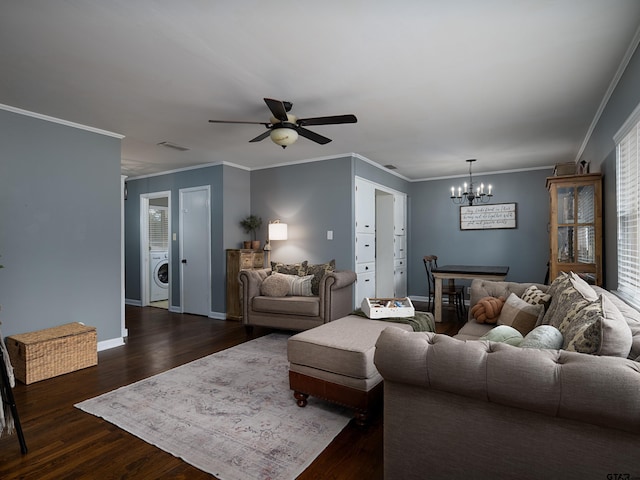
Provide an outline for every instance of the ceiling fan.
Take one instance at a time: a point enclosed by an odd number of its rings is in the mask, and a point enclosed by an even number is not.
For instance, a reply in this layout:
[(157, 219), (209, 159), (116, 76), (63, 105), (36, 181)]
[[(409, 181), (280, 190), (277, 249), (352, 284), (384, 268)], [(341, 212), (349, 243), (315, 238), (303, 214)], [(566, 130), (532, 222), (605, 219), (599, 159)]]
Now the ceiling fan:
[(288, 113), (292, 107), (293, 103), (267, 98), (263, 98), (272, 114), (269, 122), (232, 121), (218, 120), (209, 120), (210, 123), (256, 124), (264, 125), (268, 130), (248, 142), (257, 142), (262, 140), (269, 136), (273, 142), (285, 148), (293, 143), (297, 140), (299, 135), (320, 144), (326, 144), (332, 141), (332, 140), (307, 129), (305, 126), (316, 125), (325, 125), (351, 123), (357, 123), (357, 118), (352, 114), (299, 119), (294, 115)]

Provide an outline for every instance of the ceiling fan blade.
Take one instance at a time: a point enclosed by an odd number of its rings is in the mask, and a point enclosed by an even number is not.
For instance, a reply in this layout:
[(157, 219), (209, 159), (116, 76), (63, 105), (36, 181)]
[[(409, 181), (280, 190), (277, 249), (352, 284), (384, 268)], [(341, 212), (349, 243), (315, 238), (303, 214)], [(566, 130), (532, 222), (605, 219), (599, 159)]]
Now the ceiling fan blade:
[(237, 121), (217, 120), (209, 120), (210, 123), (217, 123), (238, 124), (258, 124), (263, 125), (268, 128), (272, 125), (271, 124), (267, 122), (259, 122), (241, 121)]
[(249, 143), (256, 142), (258, 142), (266, 138), (270, 135), (271, 131), (272, 130), (267, 130), (267, 131), (261, 134), (249, 141)]
[(328, 138), (311, 131), (300, 126), (297, 130), (300, 135), (319, 144), (326, 144), (332, 141), (332, 140)]
[(275, 118), (283, 122), (288, 121), (288, 117), (284, 102), (277, 100), (268, 98), (264, 98), (264, 100), (270, 110)]
[(321, 117), (317, 117), (301, 119), (298, 120), (298, 125), (326, 125), (335, 124), (356, 123), (357, 119), (355, 115), (350, 114), (346, 115), (341, 115)]

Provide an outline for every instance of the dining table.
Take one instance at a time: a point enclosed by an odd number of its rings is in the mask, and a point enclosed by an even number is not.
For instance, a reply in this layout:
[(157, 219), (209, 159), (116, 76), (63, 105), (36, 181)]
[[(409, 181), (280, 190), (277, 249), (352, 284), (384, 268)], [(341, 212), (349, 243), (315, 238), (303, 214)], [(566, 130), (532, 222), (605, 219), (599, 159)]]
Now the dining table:
[(486, 279), (496, 281), (504, 281), (509, 271), (509, 266), (490, 266), (468, 265), (444, 265), (432, 269), (435, 285), (434, 308), (434, 318), (436, 322), (442, 322), (442, 281), (446, 279), (448, 280), (461, 279)]

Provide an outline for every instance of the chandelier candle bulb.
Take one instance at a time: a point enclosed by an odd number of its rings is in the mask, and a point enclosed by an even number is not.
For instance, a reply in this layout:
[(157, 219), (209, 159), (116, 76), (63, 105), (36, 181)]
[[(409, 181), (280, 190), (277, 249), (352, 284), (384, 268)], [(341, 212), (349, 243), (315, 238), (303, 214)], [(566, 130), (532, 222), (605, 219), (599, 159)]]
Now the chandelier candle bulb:
[(460, 204), (467, 203), (469, 206), (480, 203), (485, 203), (489, 202), (492, 196), (492, 185), (487, 186), (488, 193), (485, 193), (485, 186), (483, 182), (478, 186), (474, 186), (471, 167), (476, 160), (474, 159), (465, 160), (469, 163), (469, 183), (464, 182), (464, 193), (461, 187), (458, 187), (458, 196), (455, 195), (455, 187), (452, 187), (451, 192), (451, 198), (455, 204)]

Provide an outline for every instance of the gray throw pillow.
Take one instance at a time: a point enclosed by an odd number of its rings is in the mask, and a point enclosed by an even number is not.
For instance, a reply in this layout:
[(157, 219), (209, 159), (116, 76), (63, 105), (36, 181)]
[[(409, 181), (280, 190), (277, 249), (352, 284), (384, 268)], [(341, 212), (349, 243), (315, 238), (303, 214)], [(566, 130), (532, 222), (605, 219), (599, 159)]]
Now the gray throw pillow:
[(487, 340), (496, 342), (505, 343), (515, 346), (519, 346), (523, 339), (522, 334), (512, 327), (504, 325), (496, 326), (478, 340)]
[(562, 348), (563, 342), (563, 335), (558, 329), (550, 325), (540, 325), (527, 334), (519, 346), (523, 348), (552, 349), (558, 350)]
[(299, 276), (288, 275), (291, 279), (290, 287), (288, 295), (295, 296), (313, 296), (312, 289), (312, 283), (313, 275), (309, 275), (301, 277)]
[(614, 356), (626, 358), (629, 354), (632, 344), (632, 338), (631, 331), (624, 317), (614, 304), (604, 295), (600, 295), (598, 299), (581, 309), (569, 324), (560, 329), (564, 337), (563, 348), (569, 351), (607, 356)]
[(311, 285), (313, 295), (319, 295), (319, 289), (320, 283), (325, 274), (329, 272), (335, 271), (335, 259), (333, 259), (327, 263), (321, 264), (309, 264), (307, 267), (307, 275), (313, 275), (312, 284)]
[(290, 289), (290, 285), (291, 283), (287, 275), (276, 273), (272, 273), (271, 275), (267, 276), (260, 286), (261, 295), (272, 297), (283, 297), (287, 295)]
[(513, 327), (520, 332), (523, 336), (528, 334), (541, 320), (544, 314), (544, 305), (534, 305), (527, 302), (518, 297), (515, 293), (511, 293), (503, 306), (497, 321), (498, 325), (505, 325)]

